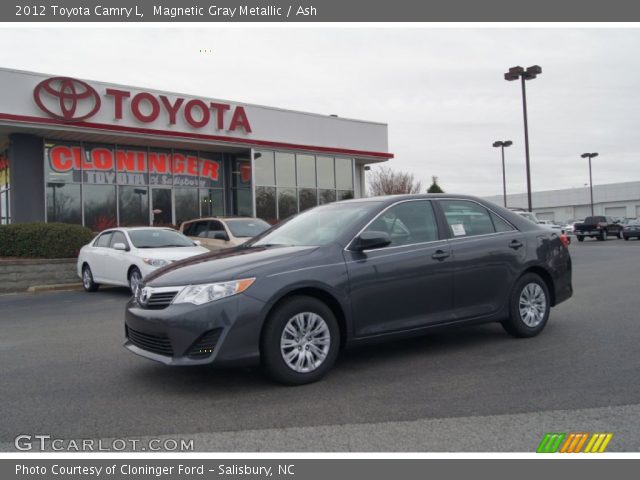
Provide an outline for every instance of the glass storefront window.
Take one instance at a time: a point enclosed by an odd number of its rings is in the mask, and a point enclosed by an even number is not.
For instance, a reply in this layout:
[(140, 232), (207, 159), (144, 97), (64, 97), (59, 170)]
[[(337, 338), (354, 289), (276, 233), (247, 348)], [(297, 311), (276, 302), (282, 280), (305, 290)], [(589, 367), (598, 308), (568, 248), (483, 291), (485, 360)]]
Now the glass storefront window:
[(251, 189), (234, 189), (233, 192), (234, 214), (237, 216), (246, 216), (250, 217), (253, 216), (253, 211), (252, 194)]
[(47, 205), (47, 222), (54, 222), (82, 224), (80, 184), (75, 184), (53, 183), (49, 182), (46, 187)]
[(64, 142), (45, 142), (45, 179), (47, 182), (58, 183), (82, 182), (82, 173), (81, 169), (83, 154), (82, 148), (79, 144), (75, 144)]
[(111, 145), (84, 143), (84, 154), (82, 168), (83, 183), (90, 184), (115, 184), (116, 180), (114, 154), (113, 146)]
[(118, 191), (119, 195), (119, 226), (149, 226), (149, 198), (148, 187), (120, 186)]
[(84, 225), (90, 228), (94, 231), (100, 231), (117, 226), (116, 211), (116, 190), (115, 186), (105, 185), (84, 185), (82, 195), (84, 210)]
[(199, 187), (199, 170), (200, 169), (198, 153), (190, 151), (183, 151), (173, 150), (172, 159), (173, 185), (177, 187)]
[(312, 155), (296, 155), (297, 182), (297, 186), (302, 187), (316, 187), (316, 176), (315, 157)]
[(215, 217), (224, 215), (224, 191), (221, 189), (200, 189), (199, 192), (201, 215), (203, 217)]
[(319, 192), (319, 203), (320, 205), (330, 203), (336, 201), (336, 194), (335, 190), (331, 189), (320, 189)]
[(278, 209), (279, 219), (283, 220), (289, 217), (298, 213), (297, 197), (295, 188), (278, 188)]
[(299, 202), (299, 211), (301, 212), (307, 209), (317, 206), (318, 202), (317, 194), (317, 190), (314, 188), (303, 188), (298, 190)]
[(353, 163), (352, 159), (344, 158), (335, 158), (336, 182), (336, 188), (339, 190), (353, 190), (354, 187), (353, 182)]
[(255, 179), (256, 185), (265, 186), (270, 186), (275, 185), (275, 171), (274, 152), (270, 151), (256, 151), (255, 154), (254, 164), (255, 172)]
[(173, 181), (172, 176), (172, 157), (171, 150), (167, 149), (150, 149), (148, 153), (149, 183), (151, 185), (164, 186), (171, 186)]
[(200, 152), (199, 166), (200, 170), (200, 175), (199, 186), (202, 188), (223, 188), (224, 183), (223, 159), (222, 154), (211, 152)]
[(275, 152), (276, 183), (277, 186), (282, 187), (296, 187), (296, 176), (295, 155), (290, 153)]
[(115, 152), (116, 175), (117, 183), (121, 185), (133, 185), (140, 186), (148, 184), (147, 149), (144, 147), (135, 147), (117, 146)]
[(178, 226), (183, 222), (189, 220), (200, 218), (199, 209), (198, 190), (191, 188), (175, 188), (174, 190), (176, 226)]
[(334, 161), (333, 157), (318, 156), (316, 159), (317, 173), (317, 182), (319, 188), (328, 189), (335, 189), (335, 172)]
[(277, 223), (276, 194), (276, 187), (256, 187), (256, 216), (266, 221), (271, 224)]
[(338, 194), (338, 200), (344, 200), (353, 199), (354, 197), (353, 191), (347, 190), (348, 191), (342, 190), (337, 192)]
[(152, 201), (151, 210), (152, 225), (156, 226), (160, 226), (164, 225), (168, 226), (173, 225), (172, 214), (172, 202), (171, 189), (167, 188), (151, 188), (152, 193), (151, 198)]

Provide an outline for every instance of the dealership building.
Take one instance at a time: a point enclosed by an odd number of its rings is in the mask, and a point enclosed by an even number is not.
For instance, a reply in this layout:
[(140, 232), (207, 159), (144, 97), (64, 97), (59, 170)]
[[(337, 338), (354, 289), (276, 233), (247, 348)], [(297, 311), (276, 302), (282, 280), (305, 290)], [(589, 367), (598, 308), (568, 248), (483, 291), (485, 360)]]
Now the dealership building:
[[(540, 220), (549, 220), (560, 223), (583, 219), (591, 214), (591, 194), (589, 186), (584, 187), (532, 192), (532, 201), (533, 211)], [(626, 218), (640, 218), (640, 181), (593, 185), (593, 200), (594, 214), (609, 216), (621, 219)], [(507, 205), (511, 208), (527, 208), (527, 197), (526, 193), (507, 195)], [(493, 196), (486, 199), (500, 205), (504, 203), (503, 196)]]
[(84, 224), (96, 231), (113, 226), (155, 225), (176, 225), (191, 218), (226, 215), (257, 216), (273, 223), (313, 206), (364, 195), (364, 165), (390, 160), (386, 124), (153, 90), (0, 68), (0, 217), (2, 224), (40, 221)]

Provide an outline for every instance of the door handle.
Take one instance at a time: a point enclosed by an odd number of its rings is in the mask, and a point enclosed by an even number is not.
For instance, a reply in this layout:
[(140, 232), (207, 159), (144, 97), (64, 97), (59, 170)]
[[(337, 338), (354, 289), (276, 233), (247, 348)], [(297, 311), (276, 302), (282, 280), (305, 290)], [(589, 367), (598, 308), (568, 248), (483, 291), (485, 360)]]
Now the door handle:
[(513, 239), (509, 245), (509, 247), (515, 250), (519, 249), (519, 248), (523, 247), (523, 243), (518, 240)]
[(432, 258), (436, 260), (443, 260), (449, 257), (450, 255), (451, 254), (442, 250), (437, 250), (432, 254)]

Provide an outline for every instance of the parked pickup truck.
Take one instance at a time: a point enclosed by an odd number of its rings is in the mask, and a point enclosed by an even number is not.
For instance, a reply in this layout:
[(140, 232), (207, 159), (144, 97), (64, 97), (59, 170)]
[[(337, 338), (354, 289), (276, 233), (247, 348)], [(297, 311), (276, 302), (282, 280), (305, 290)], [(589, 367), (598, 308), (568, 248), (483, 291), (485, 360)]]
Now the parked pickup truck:
[(583, 223), (576, 223), (574, 226), (574, 233), (579, 242), (583, 242), (585, 237), (590, 237), (602, 241), (606, 240), (608, 236), (615, 236), (618, 238), (622, 238), (623, 226), (619, 223), (614, 221), (612, 217), (606, 216), (589, 216), (591, 217), (586, 217)]

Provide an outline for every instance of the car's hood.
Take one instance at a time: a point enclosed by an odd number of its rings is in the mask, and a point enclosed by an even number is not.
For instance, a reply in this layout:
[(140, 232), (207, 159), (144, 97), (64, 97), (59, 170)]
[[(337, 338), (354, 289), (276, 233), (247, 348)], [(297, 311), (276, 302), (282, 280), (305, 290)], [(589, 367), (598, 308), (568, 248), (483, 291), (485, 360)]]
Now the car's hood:
[(170, 261), (176, 261), (210, 252), (209, 250), (203, 247), (197, 246), (191, 247), (180, 247), (158, 248), (145, 248), (136, 250), (136, 255), (145, 258), (160, 259)]
[(153, 286), (174, 286), (206, 283), (230, 280), (257, 275), (260, 269), (276, 262), (285, 262), (308, 253), (318, 247), (305, 247), (284, 246), (280, 247), (238, 247), (212, 252), (177, 262), (159, 269), (145, 278), (146, 284)]

